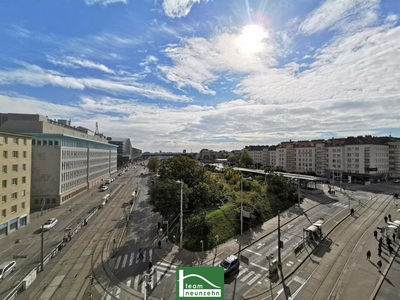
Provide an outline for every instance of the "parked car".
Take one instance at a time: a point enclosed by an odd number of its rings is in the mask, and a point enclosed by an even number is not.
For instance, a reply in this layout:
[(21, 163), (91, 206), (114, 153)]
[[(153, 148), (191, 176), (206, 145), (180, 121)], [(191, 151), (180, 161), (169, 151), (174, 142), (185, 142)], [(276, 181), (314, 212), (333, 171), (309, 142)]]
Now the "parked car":
[(9, 262), (2, 263), (0, 266), (0, 282), (2, 282), (5, 277), (6, 277), (16, 269), (16, 262), (14, 261), (7, 261)]
[(105, 184), (109, 184), (113, 181), (111, 179), (107, 179), (105, 182)]
[(394, 180), (393, 183), (400, 183), (400, 180), (398, 179), (396, 180)]
[[(50, 218), (52, 219), (48, 219), (43, 225), (43, 229), (45, 231), (47, 231), (53, 228), (58, 222), (59, 221), (55, 218)], [(42, 228), (42, 227), (40, 227), (40, 231)]]
[(100, 191), (104, 191), (108, 190), (108, 186), (103, 186), (100, 190)]
[(231, 274), (239, 269), (239, 260), (237, 256), (233, 255), (231, 255), (223, 260), (220, 264), (220, 266), (224, 268), (224, 275), (227, 276), (231, 275)]

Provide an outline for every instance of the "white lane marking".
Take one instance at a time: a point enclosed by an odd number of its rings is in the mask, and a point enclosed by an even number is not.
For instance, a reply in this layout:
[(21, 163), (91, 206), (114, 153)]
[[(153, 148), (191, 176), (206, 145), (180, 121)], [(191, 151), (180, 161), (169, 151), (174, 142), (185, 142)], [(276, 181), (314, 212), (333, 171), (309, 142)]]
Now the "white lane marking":
[(254, 274), (256, 273), (254, 271), (250, 271), (246, 276), (241, 279), (242, 282), (244, 282), (250, 277)]
[(117, 259), (117, 260), (115, 264), (114, 269), (118, 269), (119, 263), (120, 265), (121, 257), (120, 255)]
[(256, 280), (258, 280), (259, 277), (261, 277), (261, 274), (257, 274), (254, 278), (247, 283), (248, 285), (252, 285)]
[(121, 291), (121, 290), (118, 286), (115, 293), (116, 298), (118, 298), (119, 300), (119, 295)]
[(126, 284), (129, 288), (131, 284), (131, 279), (129, 279), (130, 280), (127, 280)]
[(270, 270), (269, 269), (259, 265), (252, 262), (250, 264), (257, 267), (262, 269), (266, 271)]
[(129, 255), (127, 254), (125, 254), (122, 264), (121, 268), (124, 268), (126, 265), (128, 258)]
[(263, 255), (259, 253), (251, 250), (250, 249), (246, 249), (244, 250), (250, 252), (259, 256)]
[(306, 280), (297, 276), (296, 276), (292, 279), (295, 281), (299, 283), (303, 284), (307, 281)]
[(240, 269), (239, 273), (237, 277), (238, 278), (246, 272), (248, 271), (248, 268), (243, 268), (245, 269)]
[(134, 253), (131, 253), (129, 262), (129, 266), (131, 266), (133, 264), (134, 256), (135, 256)]
[(138, 290), (139, 278), (139, 276), (136, 276), (134, 282), (134, 288), (133, 286), (134, 290)]

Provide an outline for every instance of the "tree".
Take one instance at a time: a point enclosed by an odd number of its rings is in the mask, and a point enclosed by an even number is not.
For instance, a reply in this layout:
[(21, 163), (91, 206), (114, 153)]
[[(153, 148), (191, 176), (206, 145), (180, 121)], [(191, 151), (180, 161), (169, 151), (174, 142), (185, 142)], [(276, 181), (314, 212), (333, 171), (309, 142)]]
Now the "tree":
[(253, 159), (248, 152), (243, 152), (240, 157), (240, 164), (241, 166), (245, 166), (247, 168), (252, 165), (253, 165)]
[(150, 171), (156, 172), (159, 169), (160, 165), (160, 161), (158, 157), (154, 156), (153, 156), (149, 158), (149, 163), (148, 161), (147, 167), (148, 167)]
[(203, 181), (205, 172), (206, 172), (205, 168), (199, 166), (198, 161), (194, 159), (184, 156), (175, 156), (175, 157), (162, 161), (159, 168), (160, 180), (168, 180), (166, 179), (175, 180), (183, 180), (186, 185), (190, 188)]
[(240, 156), (241, 155), (236, 155), (228, 157), (228, 161), (230, 164), (237, 165), (239, 164)]

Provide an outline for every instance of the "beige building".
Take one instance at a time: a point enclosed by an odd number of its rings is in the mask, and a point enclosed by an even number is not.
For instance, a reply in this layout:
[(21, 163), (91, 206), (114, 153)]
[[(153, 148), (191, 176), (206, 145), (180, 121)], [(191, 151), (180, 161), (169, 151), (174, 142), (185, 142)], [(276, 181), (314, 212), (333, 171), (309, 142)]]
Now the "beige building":
[(0, 179), (1, 183), (0, 190), (0, 199), (1, 197), (0, 208), (1, 213), (0, 222), (0, 238), (3, 237), (24, 226), (29, 222), (31, 187), (31, 136), (0, 131)]

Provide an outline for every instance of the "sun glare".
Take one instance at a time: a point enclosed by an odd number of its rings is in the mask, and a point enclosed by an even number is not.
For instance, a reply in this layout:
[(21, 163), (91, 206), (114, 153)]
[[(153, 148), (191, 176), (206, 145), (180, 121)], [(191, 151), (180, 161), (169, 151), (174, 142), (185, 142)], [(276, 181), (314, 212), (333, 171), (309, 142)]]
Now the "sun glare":
[(239, 47), (240, 52), (245, 53), (243, 54), (249, 55), (261, 52), (263, 49), (263, 41), (268, 35), (264, 28), (261, 26), (251, 24), (253, 25), (247, 25), (244, 27), (242, 32), (238, 39)]

